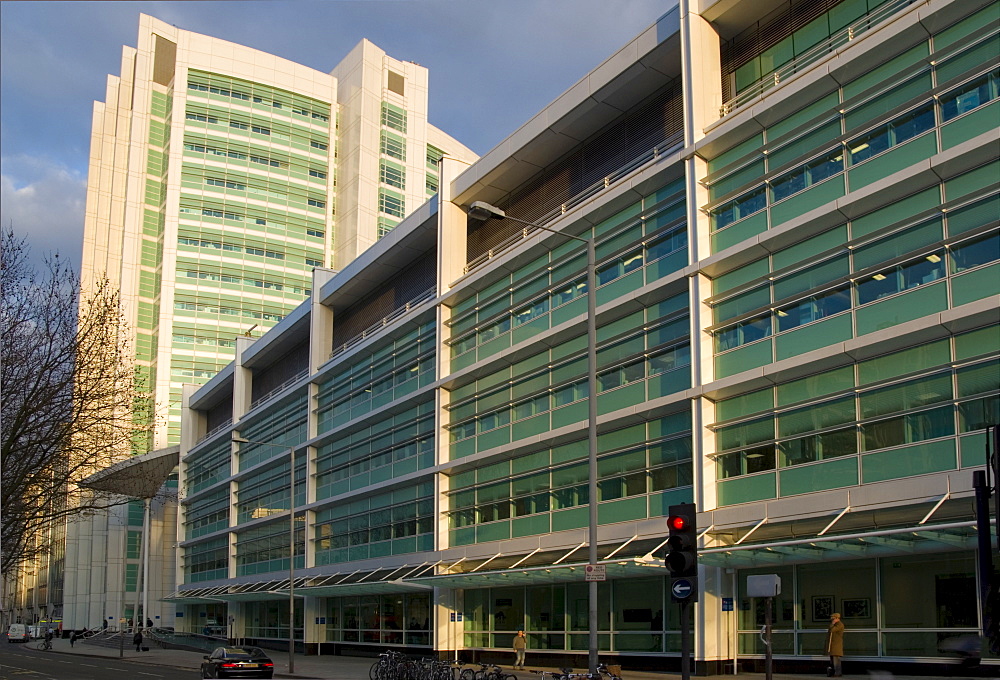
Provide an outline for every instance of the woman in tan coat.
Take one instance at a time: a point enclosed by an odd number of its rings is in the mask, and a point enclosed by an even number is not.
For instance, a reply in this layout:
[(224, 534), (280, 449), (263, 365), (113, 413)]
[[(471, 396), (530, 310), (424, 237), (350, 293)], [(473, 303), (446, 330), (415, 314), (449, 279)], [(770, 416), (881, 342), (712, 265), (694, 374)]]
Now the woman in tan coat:
[(828, 628), (828, 634), (826, 646), (826, 651), (831, 660), (831, 665), (828, 669), (827, 675), (831, 677), (841, 677), (842, 673), (841, 658), (843, 655), (843, 638), (845, 627), (840, 618), (840, 613), (833, 613), (831, 616), (831, 622)]

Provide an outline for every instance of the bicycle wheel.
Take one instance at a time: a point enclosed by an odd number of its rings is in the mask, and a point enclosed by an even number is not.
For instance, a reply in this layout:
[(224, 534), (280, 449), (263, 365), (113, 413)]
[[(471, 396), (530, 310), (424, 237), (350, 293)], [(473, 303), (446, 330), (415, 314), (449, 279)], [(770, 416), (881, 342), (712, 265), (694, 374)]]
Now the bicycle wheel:
[(380, 661), (375, 661), (372, 665), (369, 670), (369, 680), (378, 680), (378, 670), (381, 663)]
[(503, 676), (503, 680), (518, 680), (517, 676), (513, 674), (507, 674)]
[(459, 675), (459, 680), (476, 680), (476, 674), (474, 670), (470, 668), (463, 668)]

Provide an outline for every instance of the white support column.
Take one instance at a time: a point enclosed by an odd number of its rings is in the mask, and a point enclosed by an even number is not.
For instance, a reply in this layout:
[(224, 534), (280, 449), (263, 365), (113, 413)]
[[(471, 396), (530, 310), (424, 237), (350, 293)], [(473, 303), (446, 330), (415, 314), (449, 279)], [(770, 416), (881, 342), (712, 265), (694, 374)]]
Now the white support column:
[(138, 611), (136, 614), (137, 628), (142, 628), (145, 624), (145, 619), (151, 619), (148, 606), (149, 573), (150, 563), (151, 498), (143, 499), (144, 506), (143, 530), (141, 535), (142, 549), (142, 621), (139, 621), (140, 617)]

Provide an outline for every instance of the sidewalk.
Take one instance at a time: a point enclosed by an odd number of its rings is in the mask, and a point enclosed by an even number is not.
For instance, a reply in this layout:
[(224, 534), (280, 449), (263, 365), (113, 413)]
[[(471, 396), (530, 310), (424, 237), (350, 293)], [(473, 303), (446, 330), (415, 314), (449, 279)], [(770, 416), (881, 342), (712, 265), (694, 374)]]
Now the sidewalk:
[[(338, 656), (314, 656), (296, 655), (294, 660), (295, 674), (287, 673), (287, 652), (267, 650), (275, 665), (275, 678), (298, 678), (304, 680), (369, 680), (368, 670), (375, 659), (366, 657)], [(203, 653), (183, 650), (169, 650), (153, 647), (147, 652), (135, 652), (133, 646), (126, 646), (121, 659), (141, 664), (151, 664), (185, 669), (185, 673), (177, 677), (198, 678)], [(67, 639), (55, 639), (52, 652), (83, 657), (106, 658), (119, 658), (119, 650), (88, 645), (78, 641), (72, 649)], [(676, 673), (640, 671), (630, 671), (625, 663), (623, 670), (624, 680), (679, 680), (680, 675)], [(927, 680), (933, 676), (893, 676), (889, 673), (876, 671), (870, 674), (844, 675), (845, 680), (886, 680)], [(764, 673), (741, 673), (736, 676), (696, 676), (701, 680), (763, 680)], [(825, 676), (816, 674), (774, 674), (774, 680), (822, 680)], [(536, 670), (558, 670), (550, 666), (529, 666), (527, 671), (513, 672), (521, 680), (542, 680), (529, 671)], [(951, 667), (942, 667), (942, 673), (947, 673)]]

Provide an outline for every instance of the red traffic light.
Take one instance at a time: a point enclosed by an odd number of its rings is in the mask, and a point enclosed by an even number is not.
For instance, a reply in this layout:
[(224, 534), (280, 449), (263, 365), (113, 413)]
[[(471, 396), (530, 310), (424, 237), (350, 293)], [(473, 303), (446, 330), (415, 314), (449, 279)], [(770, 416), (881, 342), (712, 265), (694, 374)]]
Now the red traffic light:
[(689, 521), (687, 517), (682, 515), (674, 515), (669, 517), (667, 522), (670, 530), (677, 531), (683, 531), (689, 527)]

